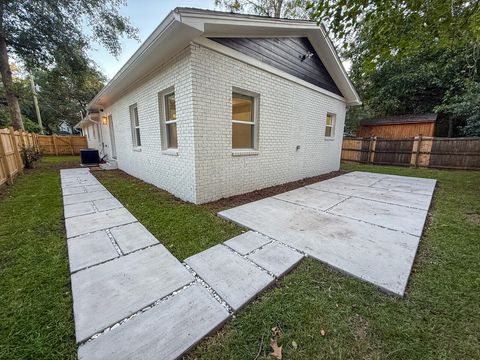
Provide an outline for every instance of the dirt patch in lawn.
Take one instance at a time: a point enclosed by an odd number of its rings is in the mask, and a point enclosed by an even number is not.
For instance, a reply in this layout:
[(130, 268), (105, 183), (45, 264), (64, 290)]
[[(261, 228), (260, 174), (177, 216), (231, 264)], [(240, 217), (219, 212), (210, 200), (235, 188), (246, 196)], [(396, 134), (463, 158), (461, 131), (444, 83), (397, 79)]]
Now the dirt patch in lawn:
[(467, 216), (467, 220), (473, 224), (478, 225), (480, 224), (480, 214), (476, 213), (467, 213), (466, 216)]
[(221, 199), (213, 202), (202, 205), (216, 212), (231, 208), (251, 202), (259, 200), (276, 195), (315, 183), (339, 176), (346, 173), (346, 171), (335, 171), (325, 174), (307, 178), (296, 181), (270, 187), (243, 194)]

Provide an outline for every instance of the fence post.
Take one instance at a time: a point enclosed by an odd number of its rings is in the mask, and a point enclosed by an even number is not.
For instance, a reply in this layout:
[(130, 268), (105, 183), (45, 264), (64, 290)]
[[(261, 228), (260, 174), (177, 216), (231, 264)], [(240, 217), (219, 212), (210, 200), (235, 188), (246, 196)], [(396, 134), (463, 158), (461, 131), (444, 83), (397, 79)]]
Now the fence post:
[(2, 133), (0, 133), (0, 165), (2, 168), (4, 172), (7, 179), (7, 181), (11, 186), (13, 183), (13, 171), (11, 172), (9, 168), (8, 161), (7, 161), (5, 149), (2, 137)]
[(19, 172), (22, 173), (23, 173), (23, 161), (22, 161), (20, 153), (18, 149), (18, 145), (16, 140), (14, 131), (13, 127), (10, 127), (9, 129), (13, 148), (18, 167)]
[(418, 164), (419, 158), (421, 147), (422, 138), (422, 134), (421, 133), (418, 137), (416, 153), (415, 158), (415, 168), (418, 168)]
[(55, 155), (58, 156), (58, 152), (56, 140), (56, 136), (54, 133), (52, 136), (53, 140)]
[(374, 137), (370, 139), (370, 143), (369, 150), (370, 148), (369, 157), (369, 163), (374, 163), (375, 153), (377, 138), (375, 135)]

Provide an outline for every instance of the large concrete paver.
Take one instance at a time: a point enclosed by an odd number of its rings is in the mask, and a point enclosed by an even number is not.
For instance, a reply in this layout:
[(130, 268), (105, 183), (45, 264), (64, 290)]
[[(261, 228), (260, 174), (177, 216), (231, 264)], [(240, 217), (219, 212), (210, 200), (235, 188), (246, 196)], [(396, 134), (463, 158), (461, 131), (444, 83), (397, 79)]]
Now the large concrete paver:
[(78, 203), (91, 201), (95, 200), (99, 200), (113, 198), (113, 196), (106, 190), (102, 190), (104, 191), (100, 191), (88, 193), (83, 193), (68, 195), (64, 196), (64, 197), (63, 201), (65, 205), (68, 205)]
[(112, 197), (112, 198), (103, 199), (99, 200), (94, 200), (93, 202), (98, 211), (105, 211), (123, 207), (123, 206), (116, 198)]
[(131, 315), (146, 306), (193, 281), (193, 277), (183, 265), (161, 245), (159, 245), (74, 273), (71, 278), (77, 343), (83, 341), (96, 333)]
[(431, 184), (421, 183), (413, 181), (409, 182), (403, 181), (399, 181), (395, 179), (386, 178), (379, 181), (371, 186), (375, 188), (380, 188), (387, 189), (392, 191), (396, 191), (409, 192), (419, 194), (429, 195), (433, 193), (436, 184)]
[(252, 231), (248, 231), (231, 239), (225, 242), (224, 244), (241, 254), (244, 255), (266, 244), (272, 240), (258, 233)]
[(89, 266), (95, 265), (105, 261), (110, 260), (119, 256), (109, 237), (105, 231), (99, 231), (93, 233), (72, 238), (67, 240), (68, 246), (69, 259), (70, 267), (70, 271), (73, 272)]
[(418, 244), (419, 238), (411, 235), (319, 211), (272, 198), (267, 198), (262, 200), (247, 204), (221, 212), (221, 216), (270, 237), (304, 252), (313, 257), (360, 278), (370, 282), (389, 292), (402, 295), (406, 286)]
[(262, 248), (247, 256), (251, 260), (262, 267), (275, 275), (276, 277), (280, 277), (295, 267), (303, 257), (303, 255), (282, 245), (277, 242), (274, 242), (266, 245)]
[(357, 197), (375, 201), (416, 208), (428, 211), (432, 196), (430, 195), (393, 191), (386, 189), (363, 186), (346, 183), (338, 181), (334, 178), (314, 184), (308, 185), (307, 188), (315, 189), (325, 192), (336, 193), (341, 195)]
[(341, 195), (333, 193), (325, 193), (321, 196), (318, 196), (317, 190), (312, 189), (304, 187), (297, 189), (274, 196), (274, 198), (299, 204), (305, 206), (315, 208), (321, 210), (326, 210), (332, 207), (348, 198), (348, 196)]
[(95, 210), (93, 206), (90, 202), (82, 202), (84, 203), (79, 203), (67, 205), (64, 205), (64, 217), (67, 218), (74, 217), (82, 215), (90, 214), (95, 212)]
[(363, 199), (357, 198), (349, 198), (349, 199), (335, 206), (328, 211), (330, 213), (340, 215), (351, 218), (364, 221), (392, 229), (406, 232), (416, 236), (421, 236), (427, 215), (427, 211), (414, 208), (410, 208), (402, 206)]
[(128, 224), (136, 221), (135, 217), (128, 212), (125, 208), (121, 208), (95, 213), (73, 217), (65, 219), (65, 225), (68, 238), (95, 231), (106, 229), (117, 226)]
[(223, 245), (217, 245), (202, 252), (188, 258), (184, 261), (206, 282), (235, 310), (239, 309), (274, 281), (274, 278), (245, 259), (233, 252)]
[(130, 360), (158, 359), (167, 360), (176, 359), (197, 343), (204, 337), (220, 326), (229, 316), (228, 311), (208, 293), (205, 289), (196, 283), (176, 295), (162, 302), (145, 312), (140, 314), (118, 327), (81, 346), (79, 350), (79, 360), (86, 360), (103, 359)]
[(138, 222), (134, 223), (117, 227), (110, 230), (112, 235), (122, 251), (125, 254), (151, 245), (158, 244), (157, 240), (143, 225)]

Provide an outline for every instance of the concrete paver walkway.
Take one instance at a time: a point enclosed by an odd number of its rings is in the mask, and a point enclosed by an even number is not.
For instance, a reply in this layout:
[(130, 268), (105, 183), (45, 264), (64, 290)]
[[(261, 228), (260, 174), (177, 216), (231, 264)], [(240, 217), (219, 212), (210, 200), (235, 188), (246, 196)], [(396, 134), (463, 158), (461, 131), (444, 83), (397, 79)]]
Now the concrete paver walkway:
[(71, 276), (76, 336), (79, 347), (78, 354), (80, 359), (177, 359), (203, 338), (220, 326), (235, 312), (295, 265), (304, 256), (267, 237), (251, 232), (246, 233), (191, 257), (182, 264), (126, 209), (91, 175), (88, 169), (61, 170), (62, 190), (64, 195), (65, 219)]
[(117, 200), (85, 169), (61, 170), (61, 176), (70, 267), (76, 335), (79, 359), (176, 359), (225, 322), (230, 316), (291, 269), (307, 254), (399, 295), (404, 292), (435, 185), (432, 180), (355, 172), (222, 212), (221, 216), (259, 232), (249, 231), (180, 262)]

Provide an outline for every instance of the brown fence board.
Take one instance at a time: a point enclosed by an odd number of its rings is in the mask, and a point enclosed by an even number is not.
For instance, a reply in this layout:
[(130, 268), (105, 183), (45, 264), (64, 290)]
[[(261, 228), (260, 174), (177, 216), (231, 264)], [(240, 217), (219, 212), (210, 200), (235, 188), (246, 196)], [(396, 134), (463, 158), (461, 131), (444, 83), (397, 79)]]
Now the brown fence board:
[(87, 140), (85, 136), (68, 136), (46, 135), (39, 135), (38, 138), (39, 146), (42, 153), (46, 155), (80, 155), (80, 150), (88, 147)]
[(390, 139), (380, 139), (375, 137), (369, 138), (345, 138), (343, 142), (342, 153), (342, 161), (391, 165), (428, 167), (435, 168), (466, 169), (480, 169), (480, 138), (446, 138), (424, 137), (419, 136), (414, 138)]

